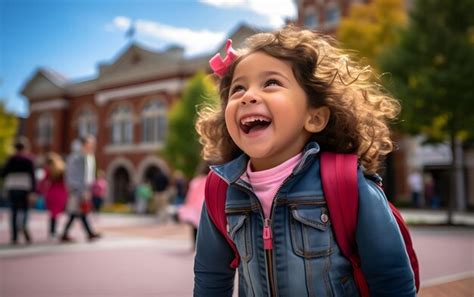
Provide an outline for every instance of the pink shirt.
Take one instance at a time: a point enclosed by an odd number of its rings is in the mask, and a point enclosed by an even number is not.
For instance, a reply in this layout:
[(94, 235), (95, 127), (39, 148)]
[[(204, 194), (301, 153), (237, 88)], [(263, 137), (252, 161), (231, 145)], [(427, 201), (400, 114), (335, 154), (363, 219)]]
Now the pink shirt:
[(254, 172), (251, 170), (250, 161), (248, 163), (246, 172), (240, 177), (251, 184), (254, 192), (260, 201), (264, 212), (265, 218), (269, 218), (274, 197), (279, 188), (286, 178), (290, 175), (297, 164), (298, 164), (302, 157), (302, 152), (291, 158), (279, 165), (273, 168), (261, 171)]

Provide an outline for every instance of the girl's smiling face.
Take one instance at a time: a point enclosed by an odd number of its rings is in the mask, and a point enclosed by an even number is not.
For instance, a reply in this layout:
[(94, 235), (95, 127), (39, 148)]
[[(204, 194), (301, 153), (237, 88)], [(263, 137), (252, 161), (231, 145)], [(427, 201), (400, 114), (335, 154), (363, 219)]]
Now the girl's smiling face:
[(273, 57), (263, 52), (255, 52), (242, 59), (236, 67), (234, 71), (229, 93), (228, 103), (225, 109), (225, 120), (228, 131), (235, 144), (249, 156), (253, 170), (263, 170), (277, 166), (300, 152), (310, 137), (312, 133), (321, 131), (314, 127), (314, 116), (317, 109), (309, 107), (306, 93), (299, 84), (295, 77), (290, 63)]

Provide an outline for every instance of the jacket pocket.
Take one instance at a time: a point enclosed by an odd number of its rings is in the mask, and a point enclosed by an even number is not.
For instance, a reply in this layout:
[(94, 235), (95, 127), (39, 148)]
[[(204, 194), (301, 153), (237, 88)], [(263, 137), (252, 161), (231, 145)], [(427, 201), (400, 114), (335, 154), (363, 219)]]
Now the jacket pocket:
[(356, 297), (359, 296), (359, 292), (354, 280), (354, 279), (351, 274), (350, 276), (343, 277), (340, 282), (344, 295), (345, 296), (352, 296)]
[(227, 214), (228, 232), (229, 236), (235, 243), (241, 259), (247, 262), (251, 260), (252, 256), (252, 248), (250, 218), (249, 213), (241, 213), (237, 214)]
[(299, 206), (294, 206), (290, 207), (290, 215), (291, 239), (294, 253), (305, 258), (310, 258), (326, 256), (330, 255), (332, 253), (331, 242), (331, 231), (328, 213), (326, 207), (310, 205), (303, 205)]

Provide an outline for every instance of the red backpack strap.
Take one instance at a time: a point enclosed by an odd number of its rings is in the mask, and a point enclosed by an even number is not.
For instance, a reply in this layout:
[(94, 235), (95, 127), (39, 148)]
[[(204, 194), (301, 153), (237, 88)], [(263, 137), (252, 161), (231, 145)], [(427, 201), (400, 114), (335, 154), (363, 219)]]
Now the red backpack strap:
[(405, 222), (401, 214), (397, 208), (393, 204), (389, 202), (389, 205), (399, 227), (401, 233), (403, 237), (406, 249), (411, 265), (414, 275), (416, 290), (418, 293), (420, 286), (420, 273), (418, 260), (415, 252), (413, 246), (412, 240), (409, 231), (408, 227)]
[(233, 260), (230, 265), (234, 269), (238, 268), (240, 257), (235, 244), (229, 236), (227, 232), (227, 221), (225, 211), (225, 206), (228, 184), (212, 171), (209, 172), (206, 182), (205, 193), (205, 203), (207, 210), (209, 216), (212, 222), (218, 230), (224, 237), (229, 244), (233, 251), (235, 255)]
[(354, 273), (354, 278), (362, 297), (369, 297), (369, 291), (367, 283), (361, 269), (359, 256), (356, 249), (356, 241), (355, 237), (356, 231), (358, 211), (358, 193), (357, 170), (357, 156), (350, 154), (339, 154), (327, 152), (321, 153), (321, 176), (323, 189), (337, 243), (344, 256), (349, 259), (353, 267)]

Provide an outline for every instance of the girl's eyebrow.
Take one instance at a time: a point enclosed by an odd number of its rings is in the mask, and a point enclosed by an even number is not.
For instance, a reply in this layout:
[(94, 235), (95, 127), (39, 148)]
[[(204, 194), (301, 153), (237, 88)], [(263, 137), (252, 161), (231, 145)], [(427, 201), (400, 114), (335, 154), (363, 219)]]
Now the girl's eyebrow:
[(265, 71), (260, 74), (261, 77), (264, 77), (274, 75), (278, 76), (284, 79), (289, 82), (290, 82), (290, 80), (287, 76), (282, 73), (278, 71), (275, 71), (271, 70), (269, 71)]
[(245, 75), (241, 76), (240, 76), (232, 80), (230, 85), (232, 85), (240, 80), (244, 80), (245, 79)]
[[(278, 76), (284, 79), (289, 82), (290, 82), (289, 78), (280, 72), (271, 70), (267, 71), (265, 71), (259, 74), (259, 77), (265, 77), (269, 76), (274, 75)], [(232, 80), (231, 85), (241, 80), (245, 80), (246, 76), (244, 75), (242, 75)]]

